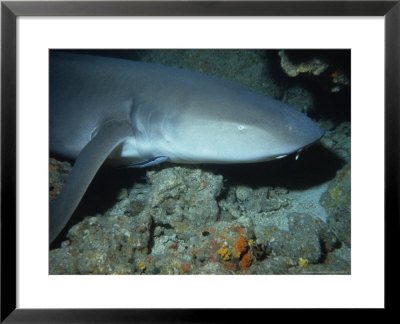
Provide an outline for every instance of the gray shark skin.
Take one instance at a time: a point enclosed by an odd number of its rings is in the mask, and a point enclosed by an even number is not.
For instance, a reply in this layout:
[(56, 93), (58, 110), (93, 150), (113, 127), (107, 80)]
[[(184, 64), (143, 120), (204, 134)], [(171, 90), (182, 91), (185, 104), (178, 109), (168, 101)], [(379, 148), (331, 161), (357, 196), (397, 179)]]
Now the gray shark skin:
[(60, 194), (50, 207), (50, 244), (57, 237), (73, 213), (97, 171), (104, 162), (118, 166), (143, 167), (167, 161), (177, 163), (250, 163), (277, 159), (298, 151), (316, 141), (323, 135), (323, 131), (313, 121), (290, 106), (233, 83), (197, 73), (159, 65), (112, 58), (52, 51), (50, 55), (50, 152), (76, 160), (73, 168)]

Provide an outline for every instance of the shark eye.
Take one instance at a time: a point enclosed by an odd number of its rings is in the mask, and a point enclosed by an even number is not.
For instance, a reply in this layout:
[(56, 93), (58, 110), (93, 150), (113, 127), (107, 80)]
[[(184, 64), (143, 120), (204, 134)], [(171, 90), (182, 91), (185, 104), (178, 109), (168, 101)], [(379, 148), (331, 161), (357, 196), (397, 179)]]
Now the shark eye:
[(237, 127), (239, 131), (241, 131), (245, 129), (246, 127), (243, 125), (238, 125)]

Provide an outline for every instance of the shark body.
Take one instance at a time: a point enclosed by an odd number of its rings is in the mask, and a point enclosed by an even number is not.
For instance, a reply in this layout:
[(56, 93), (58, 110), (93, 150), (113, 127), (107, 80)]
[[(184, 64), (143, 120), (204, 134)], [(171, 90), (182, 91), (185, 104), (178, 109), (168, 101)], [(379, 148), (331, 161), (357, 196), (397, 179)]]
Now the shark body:
[(248, 163), (266, 161), (281, 158), (298, 151), (316, 141), (323, 135), (323, 130), (309, 118), (288, 105), (231, 82), (189, 71), (153, 64), (113, 58), (52, 51), (50, 57), (50, 152), (75, 160), (73, 168), (60, 194), (50, 208), (50, 243), (58, 236), (77, 206), (97, 171), (104, 161), (113, 165), (143, 167), (167, 161), (177, 163)]

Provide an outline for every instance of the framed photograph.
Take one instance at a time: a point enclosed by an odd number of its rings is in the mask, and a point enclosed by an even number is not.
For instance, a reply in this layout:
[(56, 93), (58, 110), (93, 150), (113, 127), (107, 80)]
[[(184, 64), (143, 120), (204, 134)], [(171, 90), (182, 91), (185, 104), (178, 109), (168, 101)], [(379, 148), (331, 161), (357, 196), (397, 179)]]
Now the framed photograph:
[(389, 308), (387, 292), (390, 229), (399, 230), (387, 213), (398, 216), (399, 24), (400, 4), (396, 1), (277, 1), (177, 1), (80, 2), (76, 1), (23, 2), (6, 1), (1, 4), (2, 52), (1, 147), (2, 151), (1, 274), (1, 319), (7, 322), (69, 320), (74, 322), (145, 320), (163, 321), (208, 319), (209, 314), (193, 310), (214, 308), (216, 321), (235, 315), (234, 309), (305, 308)]

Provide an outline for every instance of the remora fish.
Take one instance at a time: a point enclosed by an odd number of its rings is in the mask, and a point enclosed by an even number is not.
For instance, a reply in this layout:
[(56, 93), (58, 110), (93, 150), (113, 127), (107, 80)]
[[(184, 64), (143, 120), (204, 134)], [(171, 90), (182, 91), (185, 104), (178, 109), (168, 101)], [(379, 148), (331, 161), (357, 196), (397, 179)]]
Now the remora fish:
[(230, 82), (197, 73), (159, 65), (112, 58), (52, 51), (50, 57), (50, 152), (77, 160), (59, 196), (50, 207), (50, 244), (56, 238), (70, 218), (96, 173), (105, 160), (113, 165), (144, 167), (167, 161), (178, 163), (247, 163), (278, 159), (295, 152), (319, 139), (324, 133), (313, 121), (290, 106)]

